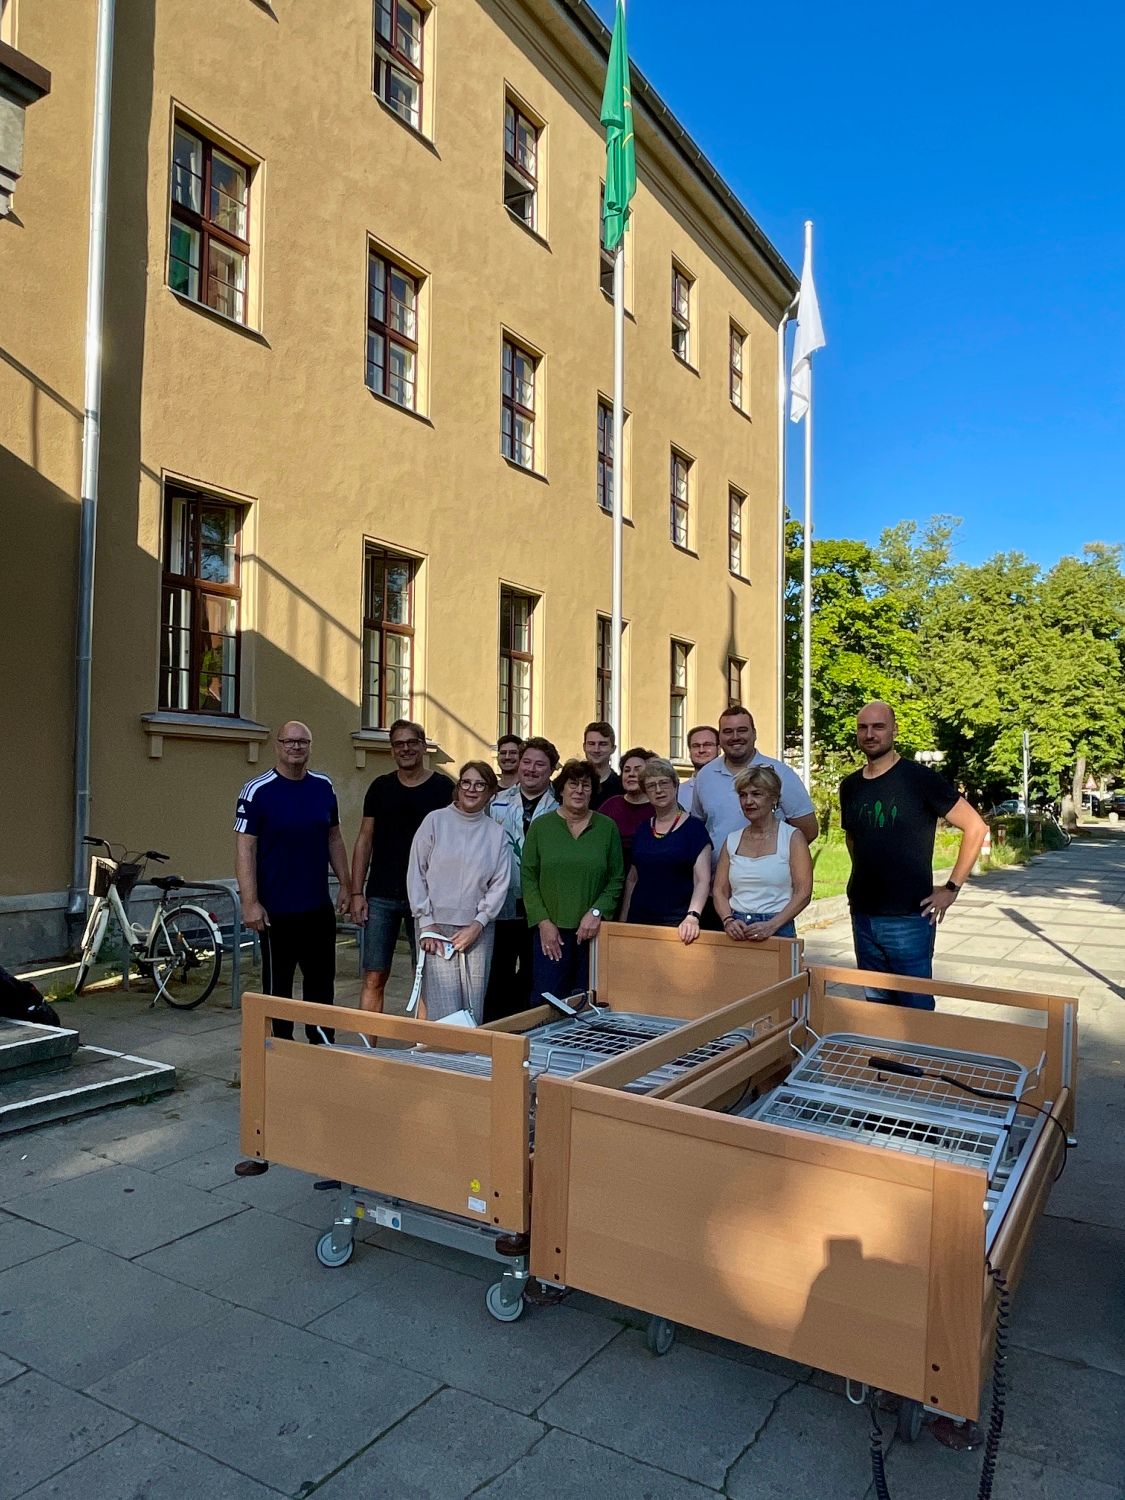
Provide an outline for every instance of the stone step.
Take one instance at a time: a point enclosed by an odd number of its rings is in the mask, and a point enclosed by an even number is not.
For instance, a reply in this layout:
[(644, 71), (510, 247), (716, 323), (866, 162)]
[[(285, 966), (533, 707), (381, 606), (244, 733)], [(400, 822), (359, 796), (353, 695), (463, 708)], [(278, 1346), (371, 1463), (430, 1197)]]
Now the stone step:
[(75, 1030), (0, 1018), (0, 1099), (5, 1086), (13, 1081), (67, 1068), (79, 1044), (79, 1033)]
[(175, 1086), (176, 1072), (174, 1066), (91, 1046), (79, 1046), (74, 1053), (71, 1065), (61, 1073), (20, 1079), (0, 1085), (0, 1136), (52, 1121), (66, 1119), (111, 1105), (150, 1097), (170, 1090)]

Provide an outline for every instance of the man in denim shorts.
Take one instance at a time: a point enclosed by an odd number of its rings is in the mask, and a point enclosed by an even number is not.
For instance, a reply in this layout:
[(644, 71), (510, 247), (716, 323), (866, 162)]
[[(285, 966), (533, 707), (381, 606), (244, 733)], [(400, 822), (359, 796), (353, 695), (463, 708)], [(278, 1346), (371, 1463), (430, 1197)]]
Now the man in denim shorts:
[(405, 921), (412, 962), (416, 958), (414, 927), (407, 895), (406, 878), (411, 845), (421, 822), (428, 813), (451, 804), (455, 785), (449, 777), (425, 765), (425, 732), (421, 725), (400, 718), (391, 725), (388, 738), (397, 769), (372, 781), (366, 793), (361, 824), (352, 855), (351, 919), (363, 928), (362, 951), (363, 984), (361, 1009), (382, 1013), (386, 986), (401, 925)]

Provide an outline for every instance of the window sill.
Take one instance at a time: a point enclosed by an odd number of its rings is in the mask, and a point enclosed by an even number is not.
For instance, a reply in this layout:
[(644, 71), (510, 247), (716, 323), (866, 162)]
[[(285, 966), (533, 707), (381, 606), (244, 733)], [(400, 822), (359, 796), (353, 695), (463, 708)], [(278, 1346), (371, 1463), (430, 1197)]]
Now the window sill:
[(688, 360), (680, 355), (673, 349), (673, 357), (681, 366), (698, 378), (700, 375), (700, 370)]
[(251, 326), (241, 323), (197, 300), (168, 287), (170, 294), (182, 305), (266, 348), (272, 347), (263, 334)]
[[(386, 756), (389, 764), (394, 764), (390, 748), (389, 729), (361, 729), (352, 732), (351, 737), (356, 769), (362, 770), (366, 768), (367, 756), (371, 754)], [(426, 753), (430, 760), (443, 765), (451, 763), (452, 758), (437, 742), (427, 739), (426, 746)]]
[[(599, 291), (611, 308), (614, 304), (614, 300), (612, 292), (608, 292), (604, 287), (599, 286)], [(636, 320), (633, 310), (627, 306), (624, 310), (624, 316), (632, 323), (636, 324)]]
[[(596, 503), (596, 510), (602, 515), (612, 522), (613, 516), (612, 510), (607, 509)], [(635, 524), (632, 518), (627, 515), (622, 515), (622, 521), (623, 525), (633, 528)]]
[(678, 543), (673, 540), (671, 543), (674, 549), (697, 560), (699, 556), (698, 552), (684, 545)]
[(371, 96), (382, 111), (390, 117), (414, 139), (438, 159), (442, 159), (434, 142), (419, 129), (406, 120), (373, 90)]
[(379, 403), (405, 415), (432, 429), (434, 425), (431, 419), (425, 414), (414, 409), (406, 407), (387, 396), (365, 385), (365, 389), (372, 398)]
[(752, 422), (751, 412), (731, 401), (730, 404), (733, 411), (748, 422)]
[(238, 743), (245, 744), (247, 761), (252, 764), (258, 762), (259, 746), (270, 737), (270, 728), (255, 721), (234, 716), (182, 713), (170, 711), (159, 711), (141, 715), (142, 728), (149, 739), (149, 758), (162, 759), (165, 739), (178, 739)]
[(729, 569), (730, 575), (733, 578), (749, 586), (751, 583), (751, 579), (746, 575), (744, 575), (732, 569)]
[(502, 461), (511, 469), (543, 484), (549, 483), (546, 475), (537, 470), (525, 466), (501, 453)]
[(505, 204), (505, 210), (510, 220), (534, 241), (549, 252), (551, 248), (548, 240), (536, 229), (530, 226), (509, 207)]

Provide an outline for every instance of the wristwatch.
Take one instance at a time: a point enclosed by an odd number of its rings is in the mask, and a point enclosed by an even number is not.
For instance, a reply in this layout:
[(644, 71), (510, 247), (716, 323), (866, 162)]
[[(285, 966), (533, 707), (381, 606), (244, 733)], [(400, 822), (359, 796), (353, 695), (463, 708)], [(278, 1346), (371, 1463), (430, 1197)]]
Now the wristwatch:
[(951, 878), (945, 884), (945, 888), (955, 894), (960, 891), (961, 887), (955, 883)]
[(601, 920), (602, 914), (600, 910), (596, 908), (592, 908), (590, 914), (592, 916)]
[(694, 917), (697, 921), (701, 921), (701, 914), (697, 911), (693, 910), (689, 910), (686, 915), (686, 917)]

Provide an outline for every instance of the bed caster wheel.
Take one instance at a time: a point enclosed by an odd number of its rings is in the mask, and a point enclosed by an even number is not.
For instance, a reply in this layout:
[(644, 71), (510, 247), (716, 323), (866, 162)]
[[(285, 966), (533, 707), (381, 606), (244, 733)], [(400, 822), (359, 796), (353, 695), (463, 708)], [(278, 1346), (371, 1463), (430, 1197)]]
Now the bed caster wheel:
[(898, 1409), (896, 1428), (898, 1438), (903, 1442), (912, 1443), (917, 1441), (921, 1433), (923, 1423), (924, 1411), (922, 1403), (913, 1399), (902, 1398)]
[(521, 1294), (515, 1301), (505, 1300), (503, 1283), (498, 1282), (489, 1286), (486, 1292), (486, 1307), (491, 1316), (500, 1322), (513, 1322), (519, 1318), (523, 1310), (523, 1299)]
[(649, 1320), (645, 1334), (646, 1347), (654, 1356), (664, 1356), (671, 1348), (675, 1338), (676, 1327), (673, 1321), (653, 1315)]
[(324, 1266), (330, 1268), (340, 1267), (348, 1263), (354, 1254), (354, 1240), (350, 1239), (343, 1247), (338, 1249), (333, 1246), (333, 1236), (332, 1231), (327, 1231), (319, 1239), (316, 1244), (315, 1251), (318, 1261)]

